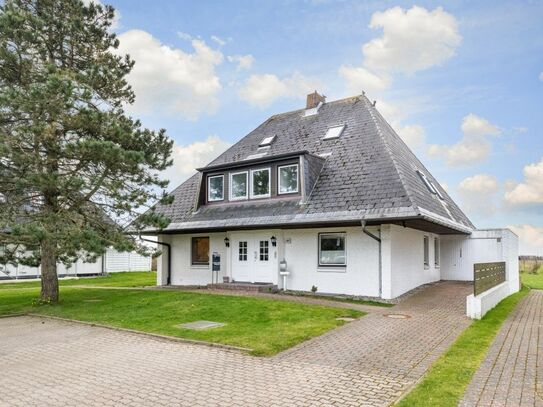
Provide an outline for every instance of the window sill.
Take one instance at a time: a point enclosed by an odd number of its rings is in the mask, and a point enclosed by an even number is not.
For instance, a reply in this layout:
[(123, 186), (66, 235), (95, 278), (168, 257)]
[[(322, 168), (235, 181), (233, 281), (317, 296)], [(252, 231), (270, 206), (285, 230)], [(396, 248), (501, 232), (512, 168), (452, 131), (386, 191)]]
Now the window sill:
[(345, 273), (346, 271), (346, 265), (342, 266), (338, 265), (339, 266), (318, 266), (317, 268), (317, 272), (322, 272), (341, 273)]
[(208, 265), (197, 265), (191, 264), (190, 268), (193, 269), (205, 269), (207, 270), (211, 267)]

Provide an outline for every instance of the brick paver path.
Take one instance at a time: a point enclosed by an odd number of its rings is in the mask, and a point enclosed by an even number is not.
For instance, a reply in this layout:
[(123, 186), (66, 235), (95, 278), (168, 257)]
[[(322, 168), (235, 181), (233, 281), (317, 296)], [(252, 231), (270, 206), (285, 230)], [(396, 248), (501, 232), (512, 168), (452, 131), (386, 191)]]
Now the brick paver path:
[[(388, 405), (417, 380), (435, 359), (470, 322), (464, 315), (465, 299), (471, 287), (458, 283), (439, 283), (415, 295), (392, 309), (375, 308), (375, 312), (271, 358), (260, 358), (222, 349), (180, 343), (142, 335), (62, 321), (29, 317), (0, 318), (0, 369), (3, 375), (0, 390), (0, 405), (71, 405), (86, 406), (90, 405), (275, 406), (330, 406)], [(409, 319), (391, 319), (385, 313), (400, 313), (409, 315)]]
[(490, 348), (484, 361), (474, 376), (461, 403), (462, 406), (543, 406), (543, 291), (533, 290), (522, 300), (504, 323)]

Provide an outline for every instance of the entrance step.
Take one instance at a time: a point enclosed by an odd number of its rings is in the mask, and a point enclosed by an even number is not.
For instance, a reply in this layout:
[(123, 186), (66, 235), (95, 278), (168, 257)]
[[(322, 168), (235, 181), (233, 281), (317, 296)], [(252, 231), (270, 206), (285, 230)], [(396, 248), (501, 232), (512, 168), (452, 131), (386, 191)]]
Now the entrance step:
[(207, 284), (207, 288), (212, 289), (217, 289), (238, 291), (261, 292), (278, 292), (278, 286), (274, 284), (270, 283), (251, 283), (234, 282), (230, 283)]

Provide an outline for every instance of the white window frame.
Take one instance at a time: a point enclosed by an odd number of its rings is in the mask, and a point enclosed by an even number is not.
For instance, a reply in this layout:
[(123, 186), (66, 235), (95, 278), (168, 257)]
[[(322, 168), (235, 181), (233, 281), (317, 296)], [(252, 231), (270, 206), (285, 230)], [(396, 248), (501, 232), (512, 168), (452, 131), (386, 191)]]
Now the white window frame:
[(433, 184), (432, 183), (422, 171), (418, 170), (417, 171), (424, 183), (427, 188), (430, 192), (430, 193), (435, 194), (437, 195), (437, 191)]
[[(249, 175), (248, 171), (240, 171), (238, 172), (234, 172), (230, 173), (229, 184), (229, 197), (230, 201), (246, 200), (248, 199), (249, 191)], [(241, 197), (234, 197), (232, 188), (233, 184), (232, 180), (234, 175), (238, 175), (240, 174), (245, 174), (246, 176), (246, 188), (245, 195)]]
[(440, 266), (440, 254), (441, 256), (440, 247), (440, 240), (438, 237), (434, 237), (434, 264), (436, 268), (439, 268)]
[(259, 147), (264, 147), (269, 146), (275, 141), (276, 137), (276, 135), (274, 135), (272, 136), (266, 137), (260, 142)]
[[(277, 173), (278, 187), (277, 191), (278, 195), (291, 194), (298, 193), (299, 191), (299, 182), (300, 184), (299, 175), (299, 165), (297, 164), (287, 164), (289, 165), (278, 166)], [(282, 168), (288, 168), (290, 167), (296, 167), (297, 171), (297, 181), (296, 190), (292, 191), (285, 192), (281, 192), (281, 181), (280, 172)]]
[[(250, 195), (251, 199), (266, 198), (272, 197), (271, 196), (271, 188), (272, 184), (271, 173), (271, 168), (269, 167), (265, 167), (263, 168), (251, 169), (250, 174)], [(268, 190), (268, 194), (255, 195), (254, 192), (254, 174), (255, 172), (259, 172), (261, 171), (267, 171), (269, 176)]]
[(425, 269), (429, 268), (430, 266), (430, 239), (428, 235), (424, 235), (423, 240), (423, 262)]
[[(224, 174), (219, 175), (207, 176), (207, 198), (209, 202), (223, 201), (224, 199)], [(222, 178), (222, 196), (220, 199), (216, 198), (215, 199), (211, 199), (210, 194), (210, 182), (212, 178)]]
[(345, 124), (341, 125), (338, 125), (329, 127), (326, 132), (324, 138), (323, 136), (323, 140), (331, 140), (340, 138), (343, 133), (346, 126)]
[[(347, 265), (347, 236), (345, 232), (323, 232), (318, 234), (318, 265), (319, 269), (324, 270), (331, 269), (329, 270), (338, 269), (345, 269)], [(325, 264), (321, 263), (321, 238), (324, 236), (338, 236), (342, 237), (344, 241), (344, 245), (345, 257), (344, 263), (339, 263), (331, 264), (329, 263)]]

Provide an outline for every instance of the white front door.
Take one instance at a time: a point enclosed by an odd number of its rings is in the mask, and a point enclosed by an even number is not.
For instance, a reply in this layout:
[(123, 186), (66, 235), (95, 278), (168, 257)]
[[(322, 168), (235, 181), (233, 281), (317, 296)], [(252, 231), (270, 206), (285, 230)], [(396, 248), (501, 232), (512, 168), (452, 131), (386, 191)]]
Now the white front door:
[(273, 271), (277, 269), (277, 261), (276, 247), (273, 247), (270, 238), (271, 235), (267, 234), (243, 233), (232, 238), (232, 279), (239, 282), (264, 283), (277, 282)]

